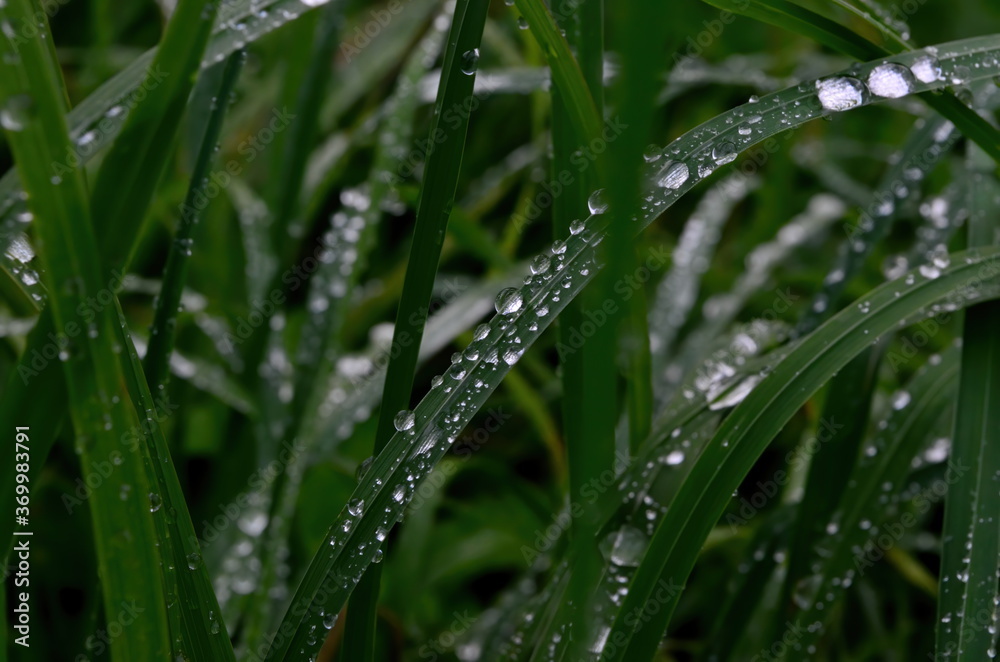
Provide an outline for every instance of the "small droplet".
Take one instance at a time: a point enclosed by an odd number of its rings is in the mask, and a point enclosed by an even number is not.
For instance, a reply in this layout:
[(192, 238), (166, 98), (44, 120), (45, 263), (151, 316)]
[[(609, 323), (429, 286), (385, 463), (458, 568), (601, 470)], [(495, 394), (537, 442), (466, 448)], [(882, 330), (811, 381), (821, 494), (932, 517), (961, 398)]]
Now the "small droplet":
[(33, 112), (33, 102), (30, 96), (22, 94), (9, 97), (6, 102), (0, 110), (0, 124), (4, 129), (14, 132), (21, 131), (30, 119)]
[(478, 48), (476, 48), (465, 52), (462, 56), (461, 71), (467, 75), (474, 75), (477, 69), (480, 56), (480, 52)]
[(192, 570), (196, 569), (201, 565), (202, 559), (201, 555), (196, 552), (190, 554), (186, 557), (187, 561), (188, 568)]
[(362, 499), (354, 498), (349, 501), (347, 507), (348, 512), (353, 516), (359, 517), (363, 514), (364, 506), (364, 502)]
[(150, 504), (150, 512), (157, 512), (161, 508), (162, 504), (162, 500), (160, 496), (156, 493), (151, 492), (148, 496)]

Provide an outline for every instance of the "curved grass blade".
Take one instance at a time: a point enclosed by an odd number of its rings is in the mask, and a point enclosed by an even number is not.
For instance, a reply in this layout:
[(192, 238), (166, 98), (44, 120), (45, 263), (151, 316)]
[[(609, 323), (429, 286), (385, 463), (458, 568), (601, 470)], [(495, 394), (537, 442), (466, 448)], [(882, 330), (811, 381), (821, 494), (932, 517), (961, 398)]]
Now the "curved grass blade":
[(197, 202), (208, 182), (208, 176), (228, 105), (228, 101), (246, 57), (246, 51), (236, 51), (226, 62), (219, 87), (209, 115), (176, 231), (164, 271), (160, 293), (156, 300), (151, 336), (144, 360), (145, 373), (152, 392), (159, 393), (165, 389), (169, 376), (168, 369), (176, 335), (177, 314), (186, 278), (188, 262), (192, 252), (193, 232), (199, 218)]
[(954, 401), (959, 372), (959, 349), (954, 346), (924, 365), (900, 393), (908, 400), (905, 405), (892, 408), (874, 438), (865, 444), (848, 479), (848, 492), (829, 521), (822, 521), (826, 533), (816, 546), (817, 569), (804, 581), (798, 596), (808, 605), (795, 616), (794, 622), (804, 631), (799, 643), (804, 650), (814, 646), (824, 630), (820, 627), (806, 628), (806, 624), (824, 623), (843, 592), (863, 577), (866, 568), (871, 565), (878, 547), (872, 543), (888, 525), (911, 520), (894, 520), (892, 514), (895, 504), (887, 501), (886, 496), (898, 494), (903, 489), (914, 458), (926, 442), (928, 432)]
[(651, 542), (630, 587), (610, 636), (626, 640), (608, 660), (641, 659), (654, 653), (678, 598), (673, 598), (639, 630), (621, 616), (637, 609), (641, 611), (652, 597), (649, 589), (664, 578), (684, 583), (697, 558), (700, 547), (722, 513), (731, 494), (772, 439), (798, 408), (836, 372), (883, 334), (923, 318), (997, 296), (998, 251), (993, 248), (957, 254), (936, 279), (913, 273), (875, 289), (856, 306), (844, 310), (799, 343), (725, 420), (670, 507)]
[[(398, 411), (408, 409), (421, 340), (424, 333), (432, 290), (450, 213), (454, 203), (470, 115), (460, 113), (456, 121), (447, 120), (446, 109), (460, 107), (474, 92), (475, 71), (479, 60), (479, 48), (485, 26), (488, 4), (485, 0), (458, 0), (446, 46), (441, 79), (431, 132), (436, 144), (428, 152), (424, 179), (420, 191), (413, 238), (393, 334), (393, 344), (402, 350), (389, 361), (376, 434), (374, 452), (380, 453), (396, 428), (394, 420)], [(380, 574), (376, 568), (370, 571), (367, 580), (361, 585), (348, 613), (349, 622), (342, 652), (347, 659), (373, 660), (375, 618)]]
[[(141, 459), (125, 452), (118, 435), (135, 428), (137, 419), (123, 382), (120, 362), (112, 342), (117, 315), (107, 308), (82, 330), (72, 315), (81, 301), (102, 291), (100, 257), (89, 219), (85, 183), (79, 170), (54, 180), (49, 165), (69, 148), (65, 117), (65, 97), (59, 70), (50, 51), (51, 36), (43, 15), (42, 28), (31, 37), (21, 39), (16, 32), (5, 33), (0, 44), (5, 65), (0, 70), (0, 85), (6, 133), (20, 176), (27, 186), (29, 208), (36, 218), (44, 275), (50, 290), (52, 315), (65, 343), (60, 351), (69, 396), (70, 410), (85, 475), (119, 459), (103, 488), (92, 495), (90, 505), (106, 613), (115, 613), (126, 600), (135, 600), (146, 612), (109, 643), (115, 659), (167, 658), (171, 653), (170, 630), (162, 577), (162, 561), (149, 500), (149, 482)], [(27, 0), (13, 0), (0, 7), (0, 17), (6, 25), (37, 24), (34, 5)], [(119, 490), (135, 490), (132, 498), (121, 499)], [(77, 329), (70, 338), (70, 323)]]
[[(537, 258), (533, 271), (522, 289), (502, 292), (497, 303), (499, 313), (490, 324), (480, 326), (465, 353), (415, 409), (412, 428), (407, 418), (365, 475), (354, 494), (351, 510), (342, 512), (331, 529), (327, 544), (317, 553), (300, 584), (281, 629), (293, 633), (272, 648), (268, 659), (275, 660), (300, 647), (312, 650), (308, 640), (316, 638), (340, 608), (378, 549), (377, 541), (398, 519), (416, 483), (425, 476), (527, 347), (593, 276), (593, 246), (601, 241), (601, 217), (592, 217), (583, 232), (556, 243), (550, 252)], [(659, 182), (665, 170), (675, 173), (666, 184), (678, 184), (679, 163), (684, 166), (685, 178), (678, 186), (650, 186), (649, 197), (638, 212), (635, 231), (649, 224), (702, 178), (698, 166), (718, 165), (712, 154), (716, 147), (738, 151), (803, 123), (831, 113), (817, 101), (814, 85), (803, 85), (762, 97), (759, 101), (724, 113), (679, 138), (646, 170), (644, 181)], [(946, 77), (955, 66), (967, 67), (975, 77), (989, 78), (1000, 73), (1000, 37), (985, 37), (939, 46), (939, 64)], [(926, 56), (922, 53), (909, 53), (893, 58), (906, 66)], [(862, 79), (882, 61), (859, 66), (853, 73)], [(973, 266), (993, 253), (969, 254)], [(941, 296), (940, 283), (951, 283), (943, 271), (939, 286), (927, 286)], [(933, 84), (914, 84), (914, 92), (933, 88)], [(755, 128), (745, 135), (739, 130), (748, 124)], [(946, 273), (957, 279), (957, 265)], [(704, 540), (695, 534), (687, 539)]]

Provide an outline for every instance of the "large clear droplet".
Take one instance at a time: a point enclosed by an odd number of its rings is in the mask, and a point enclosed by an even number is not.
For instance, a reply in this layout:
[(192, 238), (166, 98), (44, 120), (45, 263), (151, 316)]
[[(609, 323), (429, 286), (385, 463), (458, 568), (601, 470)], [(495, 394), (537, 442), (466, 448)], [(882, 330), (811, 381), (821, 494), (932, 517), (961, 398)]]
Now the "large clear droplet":
[(476, 48), (465, 52), (462, 56), (461, 67), (464, 74), (471, 75), (475, 73), (477, 69), (480, 56), (480, 52), (478, 48)]
[(823, 108), (830, 111), (842, 111), (861, 105), (864, 100), (864, 84), (855, 78), (847, 77), (836, 77), (816, 82), (818, 98)]
[(904, 66), (894, 63), (884, 63), (874, 68), (869, 75), (867, 82), (869, 90), (875, 95), (886, 98), (899, 98), (910, 94), (913, 90), (913, 78), (909, 70)]
[(515, 288), (504, 288), (498, 295), (495, 301), (495, 307), (497, 312), (502, 315), (510, 315), (519, 311), (523, 305), (523, 299), (519, 290)]
[(415, 415), (413, 411), (409, 410), (401, 410), (396, 415), (393, 422), (396, 430), (402, 432), (412, 429), (415, 425)]
[(690, 175), (690, 170), (686, 163), (682, 162), (671, 161), (666, 163), (660, 171), (658, 183), (662, 187), (674, 190), (680, 188), (688, 179)]

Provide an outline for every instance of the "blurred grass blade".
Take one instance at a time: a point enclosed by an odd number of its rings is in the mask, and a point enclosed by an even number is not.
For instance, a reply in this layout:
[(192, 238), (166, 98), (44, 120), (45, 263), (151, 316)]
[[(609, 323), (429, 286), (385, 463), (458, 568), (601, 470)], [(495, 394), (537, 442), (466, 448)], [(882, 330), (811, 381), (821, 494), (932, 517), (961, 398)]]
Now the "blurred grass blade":
[[(919, 184), (949, 152), (960, 136), (951, 123), (936, 114), (929, 118), (919, 120), (899, 155), (886, 171), (871, 197), (864, 202), (857, 222), (848, 228), (848, 235), (841, 244), (836, 263), (830, 275), (824, 280), (821, 292), (817, 294), (798, 328), (798, 332), (803, 334), (812, 330), (836, 310), (842, 293), (847, 285), (860, 271), (867, 258), (888, 234), (906, 200), (919, 191)], [(906, 186), (900, 186), (900, 182), (907, 182)]]
[[(420, 345), (424, 332), (432, 290), (451, 209), (454, 203), (465, 146), (470, 114), (460, 112), (455, 119), (446, 109), (462, 107), (473, 95), (482, 37), (489, 3), (485, 0), (458, 0), (447, 42), (431, 134), (436, 142), (429, 151), (418, 203), (413, 238), (393, 334), (393, 346), (402, 348), (389, 362), (373, 451), (380, 454), (396, 428), (394, 422), (397, 412), (408, 409)], [(342, 653), (348, 660), (373, 660), (375, 618), (380, 574), (374, 567), (360, 586), (349, 610), (347, 632)]]
[[(51, 40), (44, 15), (41, 30), (24, 39), (15, 32), (6, 33), (0, 43), (5, 64), (0, 70), (0, 101), (3, 107), (4, 127), (20, 176), (27, 188), (29, 209), (35, 216), (45, 277), (51, 293), (50, 304), (63, 345), (59, 352), (68, 387), (71, 414), (84, 474), (109, 471), (99, 467), (116, 465), (100, 491), (95, 491), (89, 500), (102, 584), (105, 612), (113, 615), (132, 600), (144, 610), (144, 615), (109, 643), (113, 658), (122, 660), (172, 657), (171, 632), (168, 621), (160, 551), (149, 494), (153, 494), (140, 456), (126, 452), (119, 435), (136, 428), (137, 420), (125, 386), (113, 340), (117, 315), (107, 307), (83, 330), (73, 315), (78, 305), (104, 288), (96, 240), (91, 227), (82, 172), (78, 170), (54, 177), (51, 165), (70, 148), (65, 118), (65, 96), (59, 70), (49, 48)], [(39, 19), (30, 0), (11, 0), (0, 7), (0, 17), (5, 25), (36, 25)]]
[(191, 178), (163, 275), (161, 289), (156, 301), (154, 317), (148, 349), (144, 359), (145, 374), (152, 392), (159, 393), (165, 389), (169, 376), (169, 362), (173, 350), (176, 333), (177, 314), (186, 280), (188, 262), (192, 252), (194, 229), (199, 220), (200, 212), (197, 208), (198, 199), (202, 197), (208, 182), (208, 176), (232, 92), (246, 56), (245, 51), (238, 51), (231, 55), (225, 65), (220, 84), (209, 112), (209, 117), (200, 146)]
[[(990, 302), (968, 308), (965, 313), (958, 403), (950, 460), (956, 470), (946, 496), (942, 540), (936, 654), (941, 659), (953, 658), (961, 662), (991, 658), (996, 655), (996, 631), (987, 623), (994, 623), (997, 615), (997, 578), (1000, 571), (1000, 529), (995, 519), (1000, 511), (1000, 338), (1000, 303)], [(968, 175), (970, 179), (968, 243), (970, 247), (997, 245), (1000, 241), (1000, 184), (985, 165), (985, 155), (970, 146)]]
[(327, 92), (332, 68), (331, 63), (339, 42), (338, 38), (343, 20), (343, 3), (337, 1), (329, 3), (321, 9), (312, 44), (293, 110), (296, 120), (290, 124), (288, 135), (283, 137), (280, 171), (284, 176), (274, 178), (274, 195), (271, 205), (273, 212), (270, 237), (281, 264), (287, 263), (288, 231), (301, 231), (294, 227), (294, 216), (298, 213), (303, 181), (309, 154), (316, 140), (322, 101)]
[(92, 187), (91, 208), (97, 233), (105, 238), (101, 245), (103, 262), (115, 268), (126, 268), (140, 235), (149, 205), (161, 175), (174, 148), (174, 141), (210, 35), (219, 0), (179, 0), (154, 58), (140, 85), (147, 90), (146, 97), (130, 110), (120, 134), (104, 158)]
[[(864, 452), (858, 455), (847, 483), (849, 490), (837, 505), (837, 511), (828, 521), (824, 520), (825, 533), (815, 546), (817, 565), (803, 584), (808, 589), (799, 591), (799, 600), (806, 603), (791, 622), (804, 630), (800, 645), (806, 649), (814, 645), (825, 630), (820, 627), (807, 628), (806, 624), (823, 623), (830, 618), (834, 606), (848, 588), (861, 581), (880, 549), (876, 540), (887, 527), (913, 521), (898, 513), (898, 502), (907, 486), (907, 476), (935, 423), (954, 401), (958, 379), (960, 352), (955, 345), (923, 366), (896, 397), (910, 400), (903, 406), (893, 407), (878, 428), (878, 433), (864, 445)], [(889, 514), (894, 512), (898, 514), (890, 519)]]
[[(268, 596), (274, 586), (284, 581), (280, 565), (287, 557), (295, 511), (305, 470), (319, 453), (317, 447), (324, 436), (329, 448), (330, 435), (316, 432), (317, 419), (330, 390), (331, 375), (343, 350), (340, 342), (350, 303), (375, 243), (387, 200), (396, 193), (393, 175), (407, 156), (405, 149), (412, 141), (414, 119), (419, 103), (417, 83), (437, 59), (450, 24), (448, 12), (432, 22), (428, 32), (407, 59), (394, 92), (384, 105), (373, 165), (366, 186), (342, 192), (343, 209), (333, 215), (325, 242), (328, 247), (321, 266), (310, 281), (307, 302), (308, 316), (303, 324), (295, 359), (295, 380), (292, 409), (292, 426), (286, 437), (300, 439), (305, 447), (301, 455), (287, 465), (274, 490), (276, 497), (270, 516), (262, 563), (260, 588), (257, 601), (249, 610), (267, 612), (264, 622), (271, 622), (284, 605)], [(255, 627), (248, 627), (246, 638), (251, 647), (262, 633)], [(239, 548), (245, 536), (237, 533), (237, 539), (231, 546), (234, 550)], [(351, 407), (351, 414), (356, 414), (360, 407)], [(374, 409), (374, 404), (366, 404), (367, 411)]]
[[(58, 174), (84, 165), (117, 137), (143, 97), (147, 97), (154, 88), (162, 87), (160, 78), (169, 79), (171, 87), (189, 85), (190, 81), (178, 80), (180, 71), (156, 70), (153, 63), (158, 57), (159, 47), (155, 47), (134, 60), (131, 64), (70, 111), (67, 117), (73, 147), (56, 160)], [(203, 68), (222, 62), (227, 56), (296, 18), (309, 9), (334, 0), (227, 0), (221, 10), (199, 66)], [(40, 310), (43, 301), (36, 297), (40, 290), (15, 277), (20, 265), (8, 255), (9, 246), (20, 236), (24, 226), (17, 218), (24, 210), (24, 204), (19, 195), (21, 185), (16, 172), (12, 169), (0, 179), (0, 272), (23, 294), (23, 300)], [(102, 233), (98, 233), (101, 242), (124, 252), (130, 251), (131, 247), (122, 247), (126, 242), (120, 238), (109, 239)], [(139, 235), (139, 229), (127, 225), (123, 228), (132, 239)], [(189, 30), (201, 20), (196, 16), (182, 29)]]
[[(807, 37), (860, 61), (865, 61), (887, 56), (907, 50), (904, 45), (898, 43), (892, 51), (871, 42), (847, 28), (823, 16), (787, 0), (703, 0), (712, 6), (770, 24)], [(940, 95), (921, 95), (925, 102), (943, 116), (952, 121), (963, 134), (978, 145), (1000, 165), (1000, 132), (951, 93)]]

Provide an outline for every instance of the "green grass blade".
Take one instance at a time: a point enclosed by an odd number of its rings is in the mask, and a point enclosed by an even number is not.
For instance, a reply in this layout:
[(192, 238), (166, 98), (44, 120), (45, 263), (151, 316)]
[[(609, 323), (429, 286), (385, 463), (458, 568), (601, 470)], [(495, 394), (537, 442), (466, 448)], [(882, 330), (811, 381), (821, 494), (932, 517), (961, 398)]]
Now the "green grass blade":
[[(137, 420), (124, 384), (113, 340), (117, 314), (107, 307), (82, 329), (73, 314), (79, 304), (104, 289), (97, 245), (90, 223), (85, 185), (80, 170), (54, 180), (50, 166), (69, 146), (61, 75), (48, 47), (51, 39), (43, 16), (43, 28), (32, 37), (13, 42), (16, 33), (7, 34), (0, 42), (5, 65), (0, 71), (0, 89), (5, 117), (4, 127), (22, 180), (29, 193), (29, 208), (34, 215), (55, 324), (68, 342), (61, 351), (72, 417), (85, 475), (120, 458), (101, 491), (94, 492), (90, 504), (106, 613), (114, 614), (132, 599), (146, 612), (109, 644), (114, 659), (166, 658), (172, 654), (159, 547), (148, 495), (152, 493), (141, 458), (127, 452), (118, 437), (136, 426)], [(7, 25), (35, 24), (34, 6), (26, 0), (15, 0), (0, 7), (0, 17)]]
[[(985, 625), (995, 620), (998, 573), (1000, 569), (1000, 529), (994, 519), (1000, 510), (1000, 490), (997, 485), (1000, 466), (1000, 304), (991, 302), (969, 308), (965, 313), (958, 403), (950, 460), (956, 468), (954, 481), (949, 487), (945, 502), (940, 573), (936, 654), (940, 659), (979, 660), (995, 656), (997, 634)], [(997, 203), (1000, 183), (983, 164), (985, 155), (971, 147), (968, 172), (970, 178), (968, 243), (970, 247), (1000, 244), (1000, 207)]]
[[(992, 248), (953, 255), (949, 266), (936, 279), (913, 273), (873, 290), (856, 305), (844, 310), (799, 343), (767, 376), (725, 420), (678, 493), (652, 539), (612, 629), (610, 641), (623, 637), (628, 643), (617, 648), (610, 660), (644, 659), (654, 652), (679, 596), (674, 595), (640, 630), (623, 617), (648, 603), (658, 582), (667, 579), (683, 585), (697, 558), (702, 544), (723, 512), (732, 493), (768, 444), (800, 406), (841, 368), (883, 333), (934, 314), (943, 302), (959, 307), (996, 296), (997, 251)], [(983, 278), (983, 288), (970, 287)]]
[[(488, 3), (483, 0), (462, 0), (456, 5), (451, 31), (448, 37), (431, 134), (436, 143), (429, 152), (418, 204), (413, 239), (393, 335), (393, 345), (403, 349), (389, 361), (375, 441), (375, 454), (381, 452), (395, 429), (394, 420), (398, 411), (408, 409), (420, 345), (423, 337), (432, 290), (450, 213), (454, 203), (470, 116), (461, 112), (456, 119), (446, 110), (460, 107), (473, 93)], [(360, 586), (348, 613), (348, 624), (343, 653), (348, 659), (373, 660), (375, 613), (378, 598), (379, 570), (374, 567)]]
[(246, 55), (244, 51), (236, 51), (227, 61), (207, 122), (174, 238), (163, 274), (161, 291), (157, 297), (150, 340), (144, 360), (145, 373), (152, 392), (159, 393), (164, 389), (169, 377), (169, 363), (176, 335), (177, 314), (186, 279), (188, 263), (192, 252), (194, 230), (200, 218), (197, 202), (206, 188), (209, 173), (228, 105), (228, 100), (238, 78)]
[[(572, 157), (598, 135), (581, 133), (582, 122), (578, 119), (574, 124), (574, 97), (590, 98), (596, 118), (603, 117), (603, 0), (590, 0), (562, 18), (559, 28), (566, 32), (579, 60), (579, 77), (574, 80), (560, 79), (551, 90), (552, 107), (551, 134), (553, 154), (551, 163), (552, 181), (567, 181), (562, 174), (577, 171)], [(588, 426), (586, 391), (588, 365), (609, 359), (593, 354), (597, 347), (587, 343), (574, 352), (562, 352), (559, 357), (562, 389), (561, 409), (567, 460), (569, 494), (577, 494), (591, 479), (613, 463), (613, 447), (606, 441), (594, 445)], [(592, 192), (601, 187), (600, 167), (589, 167), (571, 180), (561, 194), (554, 197), (552, 213), (553, 238), (557, 240), (570, 235), (574, 223), (589, 215), (588, 200)], [(593, 545), (597, 523), (596, 516), (586, 516), (573, 521), (572, 552), (579, 565), (596, 572), (600, 560)], [(559, 321), (560, 342), (566, 347), (572, 347), (573, 338), (586, 320), (583, 301), (576, 299), (562, 311)], [(569, 598), (574, 605), (586, 605), (592, 584), (581, 578), (587, 571), (582, 571), (568, 584)], [(528, 21), (543, 44), (545, 15)], [(545, 11), (541, 2), (531, 3), (531, 10)], [(616, 410), (608, 406), (608, 414), (613, 416)], [(586, 625), (581, 618), (578, 622), (582, 629)], [(555, 71), (556, 64), (550, 61), (550, 68)], [(587, 89), (577, 90), (582, 84)]]
[[(124, 377), (131, 400), (146, 414), (138, 429), (143, 439), (143, 451), (147, 458), (147, 471), (156, 496), (155, 510), (166, 513), (155, 518), (160, 548), (168, 559), (163, 571), (174, 575), (168, 586), (168, 607), (172, 616), (180, 618), (182, 638), (175, 637), (175, 651), (194, 659), (206, 659), (235, 662), (235, 656), (211, 581), (202, 558), (200, 546), (170, 454), (159, 417), (170, 413), (154, 399), (142, 371), (142, 367), (126, 325), (122, 322), (117, 326), (115, 341), (128, 353)], [(125, 320), (120, 305), (115, 305), (119, 318)], [(227, 72), (235, 75), (240, 65), (234, 64), (236, 71)]]
[[(564, 99), (563, 107), (567, 113), (579, 144), (586, 144), (593, 138), (600, 136), (603, 122), (593, 95), (593, 90), (587, 82), (597, 83), (592, 65), (587, 79), (570, 50), (569, 44), (545, 4), (539, 0), (515, 0), (516, 7), (524, 16), (533, 35), (545, 53), (551, 72), (553, 83)], [(588, 25), (589, 39), (585, 47), (594, 48), (598, 42), (592, 34), (598, 28)], [(589, 53), (587, 57), (603, 59), (603, 53)], [(590, 0), (589, 4), (599, 4), (594, 0)]]

